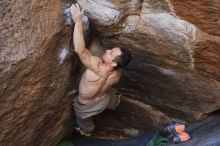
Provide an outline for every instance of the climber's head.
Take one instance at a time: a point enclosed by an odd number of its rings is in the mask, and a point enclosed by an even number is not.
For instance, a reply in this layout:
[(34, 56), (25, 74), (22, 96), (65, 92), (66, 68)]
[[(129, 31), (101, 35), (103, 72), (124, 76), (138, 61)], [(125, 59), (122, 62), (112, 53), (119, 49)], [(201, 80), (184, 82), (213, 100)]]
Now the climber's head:
[(113, 48), (110, 50), (106, 50), (102, 58), (105, 63), (108, 63), (112, 65), (113, 67), (118, 68), (122, 68), (124, 67), (130, 62), (131, 58), (131, 54), (129, 50), (124, 48), (116, 47), (114, 48)]

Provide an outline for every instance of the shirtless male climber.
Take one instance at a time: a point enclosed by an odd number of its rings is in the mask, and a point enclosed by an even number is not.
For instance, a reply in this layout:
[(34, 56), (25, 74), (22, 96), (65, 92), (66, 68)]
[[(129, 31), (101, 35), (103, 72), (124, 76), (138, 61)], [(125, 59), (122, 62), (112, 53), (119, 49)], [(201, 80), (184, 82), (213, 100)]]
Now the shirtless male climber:
[(120, 100), (112, 86), (118, 82), (120, 78), (122, 72), (121, 68), (126, 66), (129, 62), (131, 58), (131, 54), (127, 49), (116, 47), (105, 51), (101, 58), (92, 55), (90, 51), (86, 48), (85, 43), (83, 32), (83, 24), (82, 19), (83, 15), (83, 11), (81, 11), (78, 4), (73, 4), (71, 8), (71, 12), (73, 19), (75, 22), (74, 30), (73, 39), (75, 50), (79, 57), (82, 63), (85, 65), (86, 69), (82, 76), (79, 86), (79, 94), (74, 98), (73, 107), (75, 113), (76, 123), (77, 127), (75, 127), (82, 135), (89, 136), (91, 135), (95, 128), (92, 118), (95, 115), (99, 114), (107, 108), (111, 109), (115, 109), (118, 104), (119, 104)]

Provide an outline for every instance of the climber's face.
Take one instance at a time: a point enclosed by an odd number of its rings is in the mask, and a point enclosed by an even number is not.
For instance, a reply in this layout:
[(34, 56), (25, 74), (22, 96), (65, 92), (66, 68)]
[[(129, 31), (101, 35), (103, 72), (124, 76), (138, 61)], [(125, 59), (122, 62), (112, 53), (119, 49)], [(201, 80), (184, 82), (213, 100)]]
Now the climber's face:
[(113, 63), (113, 67), (115, 63), (116, 63), (115, 67), (116, 65), (117, 67), (117, 63), (113, 60), (117, 59), (115, 58), (121, 55), (121, 53), (122, 53), (120, 48), (118, 47), (116, 47), (110, 50), (106, 50), (102, 57), (102, 60), (106, 63)]

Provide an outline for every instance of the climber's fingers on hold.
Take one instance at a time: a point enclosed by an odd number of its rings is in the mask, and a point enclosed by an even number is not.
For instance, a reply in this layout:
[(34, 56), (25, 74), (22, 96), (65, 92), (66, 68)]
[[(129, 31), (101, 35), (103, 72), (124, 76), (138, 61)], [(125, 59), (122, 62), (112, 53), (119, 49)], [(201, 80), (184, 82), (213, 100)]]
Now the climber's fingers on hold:
[(76, 3), (76, 7), (78, 12), (80, 12), (80, 8), (78, 3)]
[(71, 8), (71, 12), (74, 13), (76, 13), (76, 8), (74, 4), (72, 4)]
[(84, 15), (84, 13), (85, 9), (82, 10), (82, 15)]
[(80, 8), (77, 2), (76, 4), (72, 4), (71, 8), (72, 6), (72, 10), (71, 13), (77, 15), (83, 15), (83, 10), (81, 13)]

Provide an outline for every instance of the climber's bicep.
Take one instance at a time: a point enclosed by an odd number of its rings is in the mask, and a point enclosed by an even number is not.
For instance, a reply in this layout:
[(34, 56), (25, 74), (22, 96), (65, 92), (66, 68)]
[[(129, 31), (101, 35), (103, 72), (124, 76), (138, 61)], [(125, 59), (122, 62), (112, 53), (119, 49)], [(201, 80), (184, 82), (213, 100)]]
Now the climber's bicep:
[(86, 67), (87, 68), (95, 72), (98, 72), (99, 71), (99, 67), (101, 63), (101, 59), (97, 57), (92, 55), (90, 51), (88, 49), (84, 49), (84, 51), (80, 54), (79, 55), (81, 61)]

